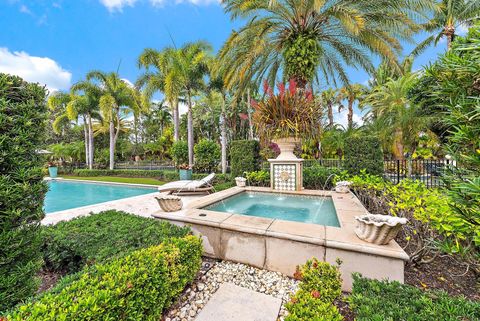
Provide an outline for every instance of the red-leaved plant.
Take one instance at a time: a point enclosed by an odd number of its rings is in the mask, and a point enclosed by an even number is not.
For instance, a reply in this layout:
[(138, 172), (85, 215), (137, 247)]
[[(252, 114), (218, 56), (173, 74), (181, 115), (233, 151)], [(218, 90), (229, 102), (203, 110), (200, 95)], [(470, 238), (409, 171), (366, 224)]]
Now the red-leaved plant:
[(277, 84), (278, 93), (275, 93), (265, 80), (264, 85), (265, 98), (259, 102), (252, 100), (251, 103), (255, 110), (252, 119), (257, 128), (259, 133), (264, 139), (295, 138), (316, 138), (321, 134), (323, 115), (322, 110), (315, 100), (311, 87), (303, 88), (299, 88), (293, 79), (288, 82), (288, 88), (282, 83)]

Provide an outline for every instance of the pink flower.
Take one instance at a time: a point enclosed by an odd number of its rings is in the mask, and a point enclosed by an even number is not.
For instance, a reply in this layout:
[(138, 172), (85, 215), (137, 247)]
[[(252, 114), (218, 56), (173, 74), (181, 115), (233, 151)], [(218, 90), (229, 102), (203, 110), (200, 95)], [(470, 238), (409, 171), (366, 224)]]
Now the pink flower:
[(279, 91), (280, 97), (283, 97), (285, 92), (285, 84), (280, 82), (277, 85)]
[(293, 96), (296, 92), (297, 88), (297, 84), (294, 78), (292, 78), (291, 80), (290, 78), (289, 85), (289, 90), (291, 95)]
[(243, 120), (247, 120), (248, 119), (248, 115), (244, 113), (239, 113), (239, 117)]

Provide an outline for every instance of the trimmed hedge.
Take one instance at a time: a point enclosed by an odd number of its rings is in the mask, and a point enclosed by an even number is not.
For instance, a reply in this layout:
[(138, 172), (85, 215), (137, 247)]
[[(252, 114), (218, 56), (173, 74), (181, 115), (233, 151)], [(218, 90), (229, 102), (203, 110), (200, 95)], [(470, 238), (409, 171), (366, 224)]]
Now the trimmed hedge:
[(94, 320), (161, 320), (162, 313), (181, 293), (186, 285), (192, 281), (200, 269), (202, 249), (201, 241), (198, 237), (188, 236), (181, 239), (172, 239), (160, 245), (136, 251), (125, 257), (120, 258), (104, 264), (98, 264), (86, 269), (69, 282), (62, 282), (59, 287), (52, 290), (43, 295), (37, 300), (19, 307), (6, 318), (11, 321), (19, 321), (40, 320), (44, 321), (73, 320), (79, 321)]
[(175, 164), (177, 166), (184, 164), (188, 164), (189, 161), (188, 156), (188, 146), (187, 142), (178, 140), (180, 141), (178, 141), (174, 142), (171, 148), (170, 153)]
[(383, 157), (383, 153), (380, 140), (376, 137), (372, 136), (363, 136), (359, 137), (349, 137), (345, 144), (343, 168), (351, 174), (359, 174), (363, 169), (367, 174), (378, 175), (383, 175), (384, 170)]
[(215, 172), (217, 169), (220, 162), (221, 153), (219, 144), (211, 140), (207, 139), (201, 139), (194, 147), (194, 151), (195, 159), (194, 170), (197, 172), (206, 173)]
[(314, 257), (312, 260), (308, 260), (302, 267), (297, 267), (297, 271), (294, 276), (301, 280), (298, 290), (289, 303), (286, 304), (286, 309), (289, 313), (284, 321), (340, 321), (344, 319), (332, 302), (341, 295), (341, 278), (338, 266), (333, 266), (325, 262), (320, 261)]
[(361, 321), (381, 320), (392, 321), (398, 320), (407, 321), (454, 321), (463, 320), (467, 321), (480, 320), (480, 303), (467, 300), (461, 297), (451, 297), (446, 292), (440, 291), (424, 291), (409, 285), (400, 284), (399, 282), (393, 282), (373, 280), (367, 279), (358, 274), (353, 274), (353, 289), (352, 294), (349, 298), (350, 308), (356, 313), (356, 320)]
[(316, 189), (314, 190), (324, 189), (331, 190), (334, 186), (334, 182), (335, 176), (339, 175), (342, 171), (341, 169), (332, 167), (323, 167), (319, 165), (315, 165), (310, 167), (304, 167), (303, 172), (303, 177), (304, 187), (307, 189)]
[(156, 178), (162, 180), (179, 180), (179, 175), (176, 171), (170, 170), (129, 170), (117, 169), (113, 170), (103, 169), (75, 169), (71, 175), (84, 177), (107, 176), (135, 177)]
[(104, 262), (110, 259), (128, 254), (137, 249), (159, 244), (170, 237), (182, 237), (190, 234), (190, 229), (176, 226), (166, 222), (150, 218), (146, 218), (112, 210), (63, 222), (43, 228), (42, 233), (43, 244), (42, 251), (46, 269), (65, 272), (78, 271), (87, 264)]
[(39, 282), (35, 276), (41, 267), (40, 237), (39, 230), (40, 222), (44, 216), (43, 208), (43, 201), (48, 188), (43, 181), (42, 169), (44, 160), (36, 151), (42, 147), (46, 130), (47, 110), (45, 102), (46, 92), (44, 88), (38, 85), (25, 82), (19, 77), (4, 74), (0, 74), (0, 277), (0, 311), (8, 309), (36, 292)]
[(255, 140), (239, 140), (230, 142), (230, 156), (231, 172), (233, 177), (243, 176), (245, 172), (252, 172), (256, 171), (260, 169), (260, 154), (259, 156), (260, 147), (259, 142)]

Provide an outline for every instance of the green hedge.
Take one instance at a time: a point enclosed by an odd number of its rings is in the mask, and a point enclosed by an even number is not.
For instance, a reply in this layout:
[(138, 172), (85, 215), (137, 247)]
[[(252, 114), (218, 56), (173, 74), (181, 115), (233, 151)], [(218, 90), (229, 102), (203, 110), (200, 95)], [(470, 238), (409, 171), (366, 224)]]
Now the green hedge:
[(188, 158), (188, 146), (187, 142), (183, 141), (177, 141), (175, 142), (174, 142), (171, 148), (170, 153), (175, 164), (177, 166), (184, 164), (188, 164), (189, 159)]
[(47, 188), (43, 181), (42, 170), (44, 159), (35, 151), (42, 148), (46, 130), (47, 108), (45, 104), (46, 93), (44, 88), (38, 85), (24, 82), (21, 78), (0, 73), (0, 229), (0, 311), (5, 310), (31, 295), (37, 290), (38, 282), (36, 275), (41, 266), (39, 224), (44, 215), (42, 207)]
[(286, 309), (289, 313), (284, 321), (340, 321), (344, 319), (332, 302), (341, 295), (341, 278), (338, 266), (333, 266), (325, 262), (320, 261), (314, 258), (301, 267), (297, 268), (295, 275), (300, 280), (299, 289), (286, 305)]
[(74, 219), (43, 228), (42, 235), (43, 242), (42, 249), (46, 269), (67, 272), (77, 271), (87, 264), (98, 263), (117, 257), (126, 255), (137, 249), (159, 244), (166, 239), (173, 237), (183, 237), (190, 233), (189, 228), (183, 228), (155, 219), (142, 217), (112, 210), (89, 216)]
[(455, 321), (462, 320), (467, 321), (480, 320), (480, 303), (467, 300), (461, 297), (451, 297), (447, 293), (439, 291), (429, 291), (421, 290), (412, 286), (401, 284), (397, 282), (380, 281), (363, 278), (357, 274), (353, 274), (353, 289), (352, 294), (349, 298), (350, 307), (355, 313), (358, 321), (374, 321), (378, 320), (393, 321), (397, 320), (408, 321)]
[(172, 170), (129, 170), (117, 169), (113, 170), (103, 169), (75, 169), (71, 175), (83, 177), (108, 176), (135, 177), (156, 178), (160, 180), (178, 180), (179, 176), (177, 172)]
[(194, 147), (195, 163), (194, 167), (195, 171), (199, 172), (206, 173), (216, 172), (219, 164), (221, 155), (220, 148), (219, 144), (211, 140), (205, 139), (201, 139)]
[(372, 136), (362, 136), (358, 137), (354, 136), (355, 137), (349, 137), (345, 143), (344, 157), (343, 168), (351, 174), (359, 174), (363, 169), (367, 174), (378, 175), (383, 175), (384, 170), (383, 159), (383, 153), (380, 140), (376, 137)]
[(230, 156), (231, 172), (233, 177), (243, 176), (245, 172), (253, 172), (259, 170), (260, 162), (260, 157), (259, 153), (260, 149), (259, 142), (254, 140), (239, 140), (230, 142)]
[(68, 283), (63, 282), (59, 287), (43, 295), (37, 300), (19, 307), (6, 318), (11, 321), (19, 321), (40, 320), (44, 321), (73, 320), (79, 321), (94, 320), (160, 320), (163, 312), (181, 293), (186, 285), (192, 281), (200, 269), (202, 249), (201, 240), (193, 235), (180, 239), (172, 239), (160, 245), (136, 251), (125, 257), (120, 258), (104, 264), (98, 264), (86, 269)]

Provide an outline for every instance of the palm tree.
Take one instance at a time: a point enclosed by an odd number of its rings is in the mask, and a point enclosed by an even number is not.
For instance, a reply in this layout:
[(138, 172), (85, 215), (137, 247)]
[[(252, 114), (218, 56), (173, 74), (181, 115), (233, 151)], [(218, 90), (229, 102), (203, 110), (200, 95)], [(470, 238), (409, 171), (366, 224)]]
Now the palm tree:
[[(353, 116), (354, 112), (353, 110), (353, 106), (355, 102), (361, 99), (365, 91), (365, 87), (360, 84), (354, 84), (348, 85), (343, 87), (339, 89), (338, 94), (339, 95), (337, 99), (340, 102), (346, 99), (347, 103), (347, 110), (348, 108), (347, 120), (348, 128), (352, 128), (353, 124)], [(343, 104), (340, 104), (340, 107), (343, 108)]]
[(307, 0), (224, 0), (225, 11), (231, 14), (232, 19), (240, 18), (247, 20), (246, 25), (231, 34), (219, 53), (223, 65), (229, 67), (224, 79), (228, 87), (233, 83), (242, 83), (253, 78), (258, 85), (263, 78), (268, 78), (272, 87), (277, 78), (277, 74), (282, 70), (284, 80), (294, 78), (301, 87), (322, 77), (328, 82), (338, 80), (348, 83), (345, 65), (357, 67), (373, 72), (372, 54), (383, 58), (392, 65), (396, 65), (396, 58), (402, 48), (400, 40), (410, 39), (419, 28), (416, 19), (420, 13), (433, 8), (433, 2), (429, 0), (355, 0), (335, 0), (329, 1)]
[[(162, 92), (164, 93), (172, 111), (174, 126), (174, 139), (176, 142), (179, 138), (180, 119), (179, 114), (179, 97), (181, 94), (180, 82), (175, 81), (175, 61), (177, 54), (176, 48), (168, 47), (160, 51), (152, 49), (145, 49), (138, 59), (138, 66), (146, 68), (146, 72), (140, 76), (136, 83), (138, 87), (144, 87), (144, 92), (148, 98), (151, 98), (155, 92)], [(150, 70), (152, 69), (156, 70), (153, 72)]]
[(410, 90), (416, 83), (418, 74), (414, 73), (410, 73), (396, 79), (392, 79), (384, 84), (373, 88), (365, 97), (363, 104), (365, 106), (369, 106), (369, 110), (366, 116), (367, 121), (380, 132), (378, 136), (382, 138), (385, 147), (392, 150), (393, 155), (398, 159), (403, 159), (407, 149), (410, 154), (414, 153), (419, 141), (419, 136), (423, 131), (427, 131), (430, 120), (430, 118), (422, 113), (419, 105), (413, 103), (408, 95)]
[(338, 99), (339, 97), (336, 90), (332, 88), (330, 88), (320, 93), (320, 97), (321, 105), (328, 110), (327, 111), (328, 123), (328, 127), (331, 128), (334, 126), (334, 120), (333, 109), (336, 105), (340, 105)]
[(110, 145), (109, 148), (109, 169), (114, 170), (115, 152), (116, 144), (121, 128), (121, 113), (127, 114), (134, 109), (136, 104), (135, 97), (135, 93), (132, 87), (126, 82), (119, 77), (118, 72), (107, 73), (99, 71), (90, 71), (86, 77), (86, 81), (78, 83), (72, 87), (72, 90), (83, 90), (87, 92), (94, 92), (98, 94), (100, 111), (104, 120), (109, 124)]
[(447, 49), (450, 50), (452, 41), (456, 35), (457, 27), (462, 26), (466, 27), (471, 25), (480, 18), (480, 1), (476, 0), (441, 0), (437, 5), (437, 7), (432, 18), (426, 23), (423, 26), (426, 31), (433, 34), (417, 46), (415, 53), (419, 53), (421, 52), (433, 43), (435, 45), (439, 42), (441, 38), (446, 37), (447, 41)]

